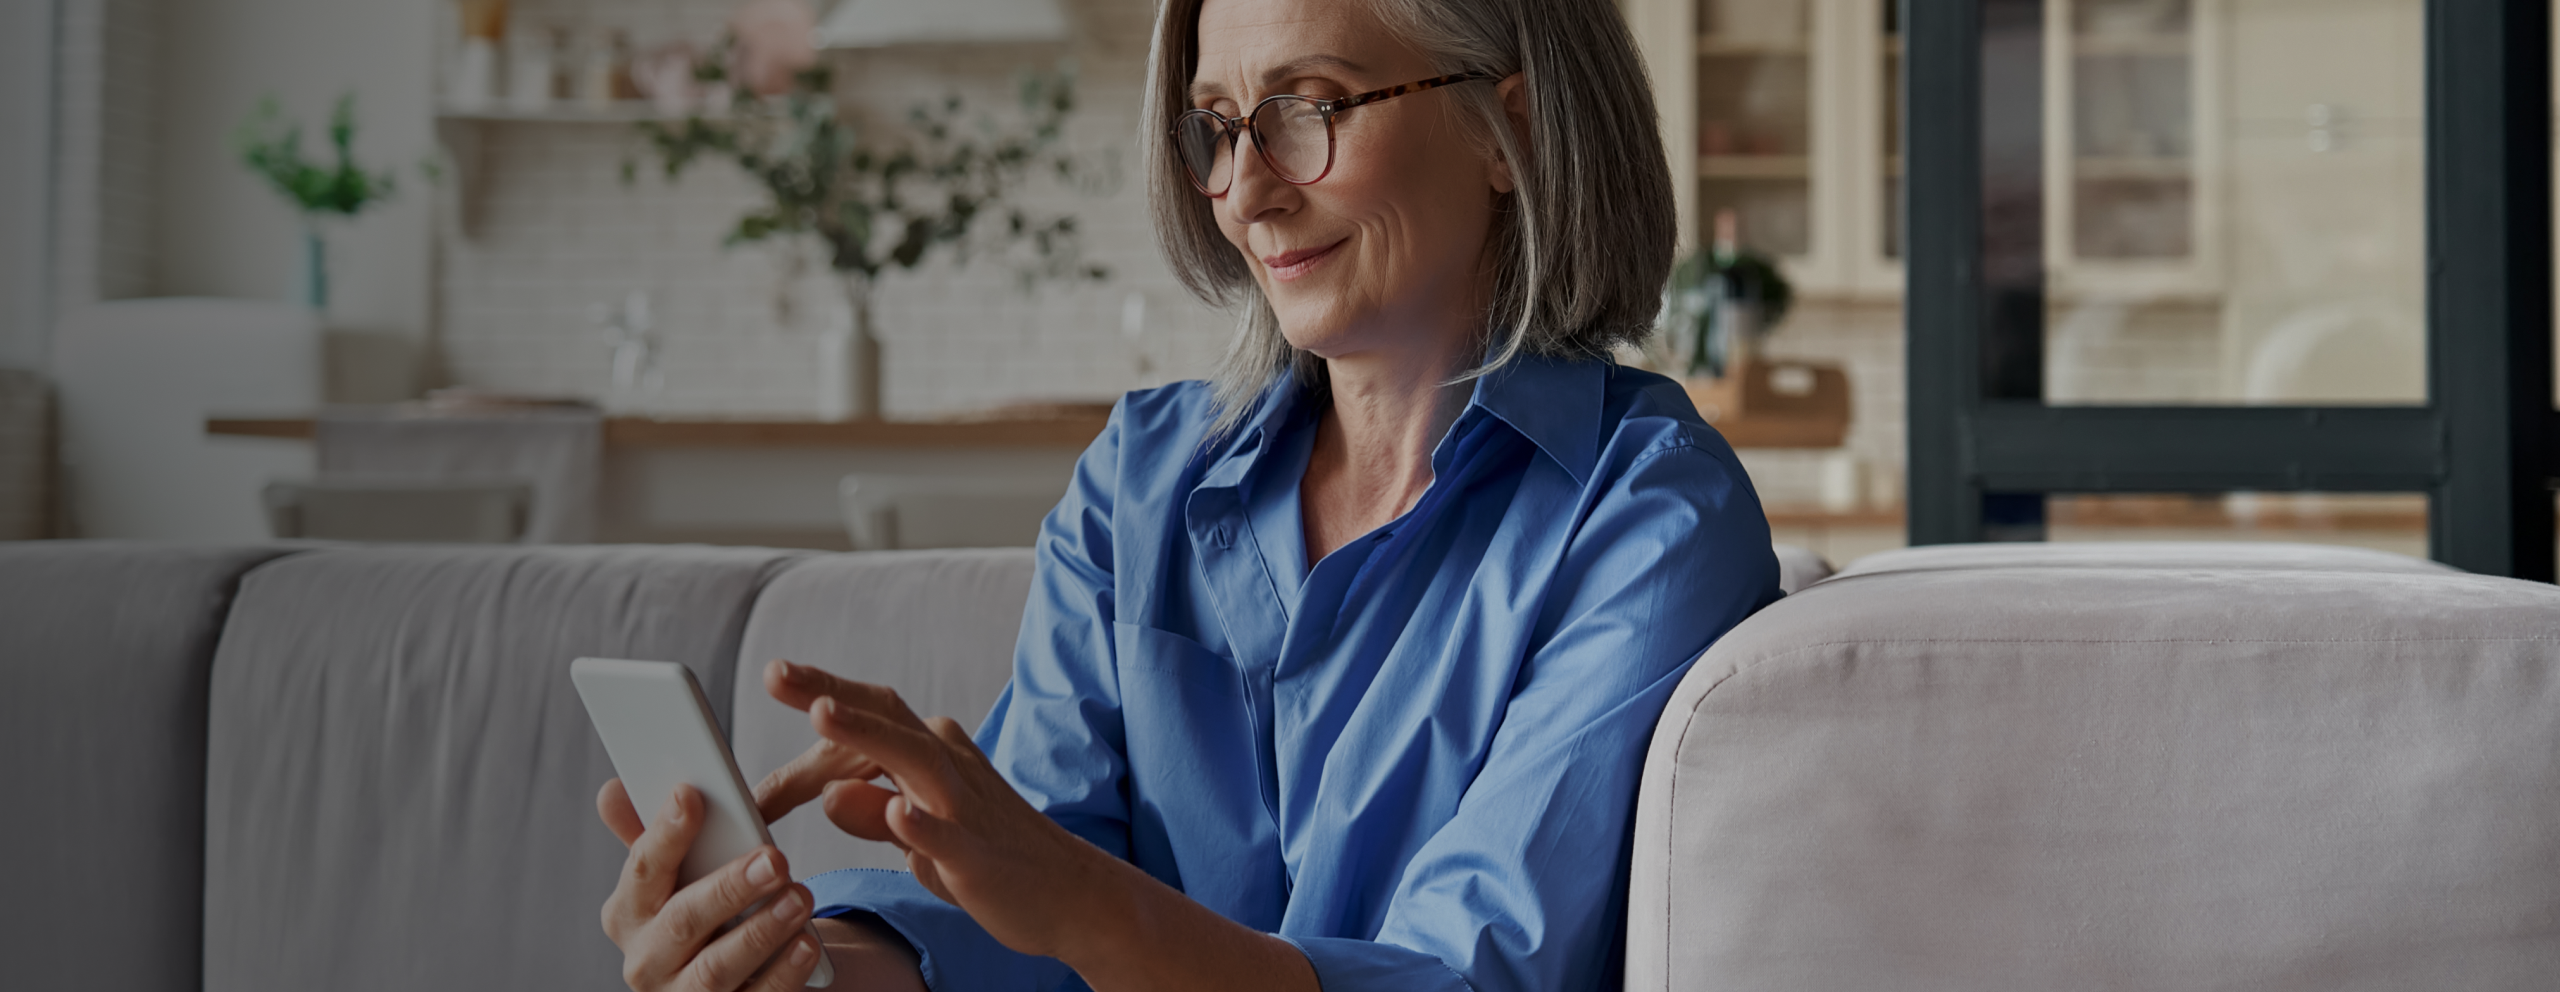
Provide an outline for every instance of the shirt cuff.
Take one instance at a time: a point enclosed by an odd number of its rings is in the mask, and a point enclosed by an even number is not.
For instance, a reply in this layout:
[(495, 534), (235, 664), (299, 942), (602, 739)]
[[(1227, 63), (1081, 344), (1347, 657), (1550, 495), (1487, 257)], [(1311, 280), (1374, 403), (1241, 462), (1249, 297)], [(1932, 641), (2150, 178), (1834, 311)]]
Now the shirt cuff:
[(1065, 985), (1073, 972), (1056, 959), (1022, 954), (1003, 946), (964, 912), (932, 895), (908, 872), (877, 869), (845, 869), (804, 879), (814, 898), (813, 918), (831, 918), (859, 912), (874, 914), (918, 953), (922, 978), (933, 992), (1040, 992)]
[(1282, 936), (1304, 954), (1317, 974), (1320, 987), (1326, 992), (1473, 992), (1470, 985), (1438, 957), (1401, 946), (1380, 942), (1343, 938)]

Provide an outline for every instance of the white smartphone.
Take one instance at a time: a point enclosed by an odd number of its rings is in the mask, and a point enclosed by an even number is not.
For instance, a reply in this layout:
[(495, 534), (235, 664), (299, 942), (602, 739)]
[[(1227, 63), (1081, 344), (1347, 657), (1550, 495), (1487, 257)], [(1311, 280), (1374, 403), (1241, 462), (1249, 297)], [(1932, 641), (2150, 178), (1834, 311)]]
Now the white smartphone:
[[(704, 798), (704, 824), (678, 873), (678, 886), (688, 884), (772, 841), (702, 689), (686, 667), (670, 662), (578, 658), (570, 666), (572, 680), (634, 807), (646, 818), (654, 813), (680, 784), (691, 784)], [(812, 988), (830, 986), (834, 973), (813, 924), (808, 932), (820, 949), (819, 963), (805, 985)], [(740, 916), (752, 914), (765, 904), (760, 902)]]

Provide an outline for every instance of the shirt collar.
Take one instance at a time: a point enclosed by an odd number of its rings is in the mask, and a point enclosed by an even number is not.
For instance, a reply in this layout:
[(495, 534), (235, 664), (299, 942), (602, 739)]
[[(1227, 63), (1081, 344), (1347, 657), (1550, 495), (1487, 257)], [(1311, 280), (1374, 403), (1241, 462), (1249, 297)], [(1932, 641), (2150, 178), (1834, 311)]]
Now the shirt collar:
[(1244, 418), (1214, 443), (1209, 466), (1198, 488), (1239, 488), (1273, 446), (1273, 440), (1288, 427), (1299, 406), (1303, 390), (1292, 375), (1284, 372), (1273, 379), (1261, 392)]
[[(1478, 409), (1512, 427), (1565, 469), (1578, 483), (1587, 485), (1597, 461), (1603, 398), (1610, 366), (1597, 359), (1557, 359), (1521, 354), (1501, 370), (1477, 379), (1468, 412)], [(1291, 428), (1306, 391), (1291, 374), (1283, 373), (1266, 386), (1251, 410), (1222, 446), (1203, 486), (1238, 486), (1270, 450), (1281, 433)]]
[(1578, 484), (1588, 485), (1598, 458), (1603, 400), (1610, 365), (1598, 359), (1556, 359), (1521, 354), (1504, 368), (1479, 379), (1470, 407), (1479, 407), (1517, 430), (1569, 473)]

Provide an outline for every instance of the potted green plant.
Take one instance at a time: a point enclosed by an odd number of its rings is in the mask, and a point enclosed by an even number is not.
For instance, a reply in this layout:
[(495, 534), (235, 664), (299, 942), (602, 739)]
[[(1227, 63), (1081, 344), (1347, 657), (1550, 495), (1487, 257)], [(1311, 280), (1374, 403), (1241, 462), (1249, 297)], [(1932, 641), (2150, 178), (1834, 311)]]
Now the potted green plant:
[(1793, 303), (1793, 289), (1773, 259), (1740, 243), (1738, 217), (1728, 208), (1716, 213), (1714, 238), (1709, 248), (1693, 253), (1676, 265), (1666, 288), (1661, 330), (1678, 357), (1673, 364), (1690, 376), (1723, 377), (1730, 370), (1748, 362), (1762, 339), (1783, 321)]
[(233, 144), (243, 163), (286, 198), (299, 212), (303, 239), (303, 260), (295, 275), (295, 300), (324, 313), (329, 303), (329, 280), (324, 223), (333, 218), (348, 219), (391, 198), (397, 189), (392, 172), (366, 170), (355, 163), (352, 148), (356, 132), (352, 92), (337, 100), (329, 121), (328, 134), (334, 156), (327, 164), (305, 158), (301, 148), (301, 124), (285, 120), (274, 97), (265, 98), (233, 131)]
[[(1008, 257), (1026, 289), (1043, 280), (1090, 281), (1108, 278), (1107, 269), (1083, 263), (1074, 215), (1034, 216), (1007, 199), (1036, 173), (1094, 189), (1099, 171), (1061, 148), (1065, 122), (1075, 107), (1073, 76), (1067, 71), (1025, 73), (1018, 83), (1021, 120), (1010, 126), (971, 117), (957, 95), (909, 110), (903, 133), (859, 128), (842, 113), (828, 68), (808, 52), (805, 63), (776, 70), (774, 57), (725, 42), (699, 63), (696, 75), (707, 91), (731, 93), (728, 105), (677, 120), (645, 122), (640, 126), (662, 171), (671, 181), (704, 156), (724, 157), (756, 181), (765, 200), (739, 218), (725, 237), (728, 244), (802, 238), (819, 246), (844, 295), (850, 325), (829, 331), (821, 346), (824, 378), (842, 383), (846, 396), (822, 398), (821, 413), (829, 419), (877, 419), (881, 408), (881, 348), (872, 321), (872, 292), (888, 272), (915, 269), (940, 247), (964, 264), (989, 253)], [(632, 181), (637, 164), (625, 162), (624, 181)]]

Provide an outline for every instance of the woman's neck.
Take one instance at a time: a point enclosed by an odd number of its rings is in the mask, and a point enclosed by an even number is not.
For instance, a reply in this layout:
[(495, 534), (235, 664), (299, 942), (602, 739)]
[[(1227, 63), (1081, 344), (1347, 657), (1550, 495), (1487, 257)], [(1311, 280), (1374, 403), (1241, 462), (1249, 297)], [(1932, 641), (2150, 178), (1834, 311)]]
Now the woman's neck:
[(1392, 355), (1369, 353), (1328, 360), (1330, 403), (1322, 415), (1300, 493), (1310, 563), (1411, 509), (1432, 481), (1431, 453), (1468, 403), (1472, 384), (1447, 384), (1463, 364), (1462, 351), (1451, 349), (1441, 355)]

